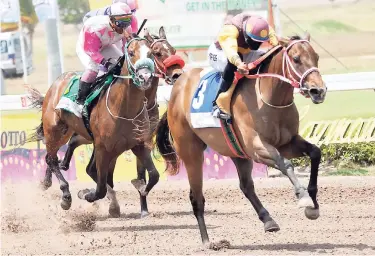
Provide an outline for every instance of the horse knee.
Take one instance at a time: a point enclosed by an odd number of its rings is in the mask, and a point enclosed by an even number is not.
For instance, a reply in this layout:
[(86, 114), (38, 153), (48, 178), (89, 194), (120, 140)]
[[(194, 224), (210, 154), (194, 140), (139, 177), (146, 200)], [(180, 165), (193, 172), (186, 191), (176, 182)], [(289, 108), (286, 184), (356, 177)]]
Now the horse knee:
[(320, 161), (321, 157), (321, 149), (318, 147), (314, 145), (312, 145), (311, 150), (309, 155), (311, 160), (316, 160)]

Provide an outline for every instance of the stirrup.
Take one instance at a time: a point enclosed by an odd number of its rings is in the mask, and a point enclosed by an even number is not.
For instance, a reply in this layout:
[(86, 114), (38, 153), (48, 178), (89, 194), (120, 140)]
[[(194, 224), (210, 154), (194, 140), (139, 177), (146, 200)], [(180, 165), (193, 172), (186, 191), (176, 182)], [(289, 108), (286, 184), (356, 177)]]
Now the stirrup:
[(230, 114), (223, 112), (216, 104), (213, 108), (213, 113), (212, 111), (213, 115), (212, 113), (213, 116), (221, 119), (225, 121), (229, 124), (230, 124), (232, 123), (232, 119)]

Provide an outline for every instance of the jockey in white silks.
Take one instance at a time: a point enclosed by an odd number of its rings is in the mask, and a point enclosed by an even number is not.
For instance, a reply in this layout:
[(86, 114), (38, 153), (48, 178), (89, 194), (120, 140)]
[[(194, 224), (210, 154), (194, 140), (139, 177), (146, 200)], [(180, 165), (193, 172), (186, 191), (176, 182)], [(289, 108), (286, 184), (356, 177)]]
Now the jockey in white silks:
[[(130, 25), (132, 21), (132, 13), (130, 7), (124, 3), (115, 3), (110, 6), (110, 15), (101, 15), (88, 18), (85, 22), (80, 32), (78, 41), (76, 45), (76, 51), (79, 58), (85, 69), (80, 79), (78, 95), (76, 100), (78, 112), (82, 112), (84, 102), (90, 91), (91, 84), (95, 81), (100, 69), (104, 72), (106, 72), (113, 66), (112, 59), (116, 60), (124, 54), (124, 49), (126, 42), (123, 33), (125, 29), (127, 33), (132, 33)], [(117, 42), (122, 44), (121, 50), (116, 46)]]

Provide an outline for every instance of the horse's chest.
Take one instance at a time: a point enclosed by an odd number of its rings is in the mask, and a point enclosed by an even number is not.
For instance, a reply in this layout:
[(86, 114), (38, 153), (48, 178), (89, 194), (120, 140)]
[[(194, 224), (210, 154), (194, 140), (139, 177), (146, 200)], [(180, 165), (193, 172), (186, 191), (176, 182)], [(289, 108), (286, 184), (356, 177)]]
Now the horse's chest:
[(271, 122), (264, 122), (263, 128), (258, 130), (258, 132), (263, 139), (269, 143), (275, 146), (279, 146), (284, 145), (290, 142), (292, 138), (295, 134), (294, 133), (289, 127), (285, 125), (281, 125), (270, 121)]

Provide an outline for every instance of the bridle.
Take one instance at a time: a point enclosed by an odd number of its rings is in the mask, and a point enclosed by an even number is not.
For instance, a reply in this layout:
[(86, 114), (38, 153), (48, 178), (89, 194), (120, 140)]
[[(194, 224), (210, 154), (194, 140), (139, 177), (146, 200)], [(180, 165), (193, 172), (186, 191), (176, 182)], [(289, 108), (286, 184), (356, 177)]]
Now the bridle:
[[(301, 92), (305, 93), (308, 89), (304, 87), (303, 86), (303, 82), (306, 78), (307, 76), (313, 72), (318, 72), (319, 74), (319, 69), (316, 67), (312, 67), (305, 71), (302, 75), (297, 71), (293, 65), (291, 60), (288, 54), (288, 52), (292, 46), (298, 43), (300, 43), (305, 42), (309, 44), (311, 43), (307, 40), (295, 40), (290, 43), (287, 47), (283, 49), (283, 61), (282, 65), (283, 75), (285, 77), (287, 77), (287, 72), (288, 72), (290, 79), (291, 82), (289, 82), (292, 86), (301, 90)], [(299, 80), (295, 79), (294, 75), (296, 75)]]
[(149, 69), (153, 74), (154, 72), (154, 64), (152, 60), (148, 58), (144, 59), (141, 59), (137, 60), (135, 64), (132, 63), (130, 58), (128, 49), (130, 45), (133, 41), (143, 41), (143, 40), (148, 42), (147, 39), (139, 37), (134, 37), (127, 42), (125, 46), (124, 56), (129, 74), (128, 76), (118, 75), (114, 75), (114, 77), (125, 79), (131, 79), (136, 87), (140, 87), (141, 81), (141, 80), (138, 74), (137, 75), (137, 70), (144, 68), (145, 68)]
[[(154, 57), (154, 61), (157, 72), (155, 72), (154, 76), (156, 77), (163, 78), (168, 85), (173, 85), (173, 78), (169, 76), (166, 74), (168, 66), (163, 62), (159, 60), (157, 59), (159, 58)], [(166, 42), (169, 44), (167, 40), (168, 39), (159, 38), (161, 39), (153, 39), (155, 40), (151, 43), (150, 48), (152, 49), (155, 44), (161, 42)], [(174, 54), (170, 55), (165, 61), (169, 59), (178, 56)]]
[[(310, 97), (307, 93), (308, 89), (303, 86), (303, 83), (307, 76), (313, 72), (318, 72), (319, 74), (319, 69), (316, 67), (312, 67), (307, 70), (302, 74), (299, 73), (294, 66), (288, 54), (288, 52), (294, 44), (306, 42), (310, 44), (309, 40), (295, 40), (290, 43), (287, 47), (283, 47), (282, 51), (283, 55), (282, 62), (282, 70), (283, 74), (282, 75), (271, 73), (263, 73), (259, 74), (259, 67), (258, 69), (258, 73), (254, 75), (245, 75), (245, 77), (252, 79), (260, 78), (265, 77), (270, 77), (277, 78), (289, 84), (293, 87), (299, 89), (301, 94), (306, 97)], [(267, 105), (276, 108), (286, 108), (292, 106), (294, 102), (284, 106), (276, 106), (266, 102), (263, 98), (261, 94), (260, 87), (259, 92), (261, 100)], [(268, 54), (266, 52), (267, 57), (281, 47), (282, 47), (280, 44), (272, 49), (272, 52)], [(260, 86), (258, 82), (258, 87)]]

